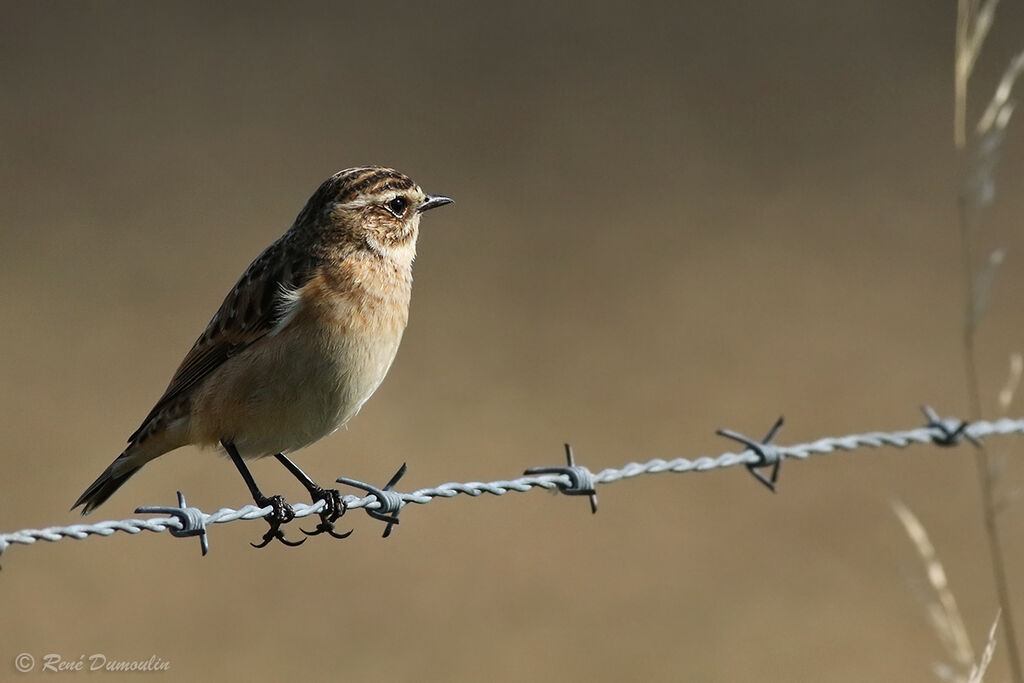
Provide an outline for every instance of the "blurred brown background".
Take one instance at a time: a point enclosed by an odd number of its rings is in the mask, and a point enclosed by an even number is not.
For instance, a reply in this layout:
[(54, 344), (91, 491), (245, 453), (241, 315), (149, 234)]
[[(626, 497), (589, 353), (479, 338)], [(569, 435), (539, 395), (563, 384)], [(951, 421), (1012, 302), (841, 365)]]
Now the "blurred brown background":
[[(350, 427), (300, 454), (300, 465), (324, 483), (340, 474), (382, 484), (404, 460), (411, 466), (402, 491), (454, 481), (512, 478), (527, 467), (560, 462), (564, 440), (592, 470), (652, 458), (715, 454), (733, 448), (712, 433), (720, 426), (760, 435), (781, 412), (788, 418), (780, 442), (916, 425), (922, 401), (954, 414), (967, 408), (960, 359), (962, 288), (955, 205), (959, 161), (951, 143), (954, 2), (856, 3), (335, 3), (2, 3), (0, 48), (0, 527), (4, 531), (76, 521), (68, 506), (121, 449), (244, 266), (287, 227), (317, 183), (335, 170), (362, 163), (393, 165), (458, 204), (423, 221), (410, 328), (390, 376)], [(16, 653), (168, 660), (172, 679), (482, 679), (769, 681), (934, 680), (930, 663), (946, 657), (926, 621), (921, 566), (889, 507), (892, 497), (906, 501), (931, 531), (978, 647), (996, 611), (972, 459), (967, 449), (864, 452), (787, 464), (774, 497), (739, 469), (700, 475), (647, 477), (602, 488), (596, 518), (583, 500), (538, 493), (444, 501), (407, 510), (390, 540), (362, 513), (350, 515), (351, 540), (313, 539), (300, 549), (253, 550), (262, 522), (214, 527), (211, 555), (201, 560), (197, 541), (147, 534), (13, 548), (3, 556), (0, 678), (12, 678)], [(1009, 249), (978, 344), (988, 411), (1024, 331), (1019, 307), (1024, 121), (1014, 121), (1004, 149), (998, 200), (979, 243)], [(247, 504), (245, 487), (227, 460), (187, 448), (151, 464), (89, 521), (129, 517), (136, 505), (171, 504), (178, 489), (206, 511)], [(1020, 4), (1004, 3), (972, 84), (971, 119), (975, 121), (1023, 33)], [(1002, 516), (1017, 604), (1024, 606), (1022, 504)], [(275, 462), (253, 467), (262, 487), (305, 500), (299, 487)], [(1005, 486), (1020, 483), (1020, 467), (1010, 458)], [(1023, 443), (1003, 438), (996, 449), (1020, 455)], [(1007, 673), (999, 649), (992, 681)]]

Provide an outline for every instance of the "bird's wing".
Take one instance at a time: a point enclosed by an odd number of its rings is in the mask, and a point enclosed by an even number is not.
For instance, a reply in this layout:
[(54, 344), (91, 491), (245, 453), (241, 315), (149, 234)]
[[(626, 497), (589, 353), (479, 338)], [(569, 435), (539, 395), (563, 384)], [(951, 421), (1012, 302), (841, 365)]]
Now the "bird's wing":
[(201, 336), (197, 340), (178, 368), (165, 392), (139, 427), (129, 438), (129, 443), (135, 442), (167, 406), (197, 385), (231, 357), (271, 333), (278, 322), (287, 313), (285, 303), (291, 300), (290, 294), (309, 281), (316, 267), (315, 259), (308, 252), (293, 243), (287, 234), (268, 248), (253, 261), (227, 296)]

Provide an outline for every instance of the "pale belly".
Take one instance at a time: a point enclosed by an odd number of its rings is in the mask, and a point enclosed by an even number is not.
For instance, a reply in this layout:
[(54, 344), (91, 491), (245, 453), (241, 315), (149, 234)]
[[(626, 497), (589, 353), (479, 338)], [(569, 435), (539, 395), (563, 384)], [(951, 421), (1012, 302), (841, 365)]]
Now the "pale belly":
[(347, 335), (334, 339), (301, 333), (287, 328), (279, 334), (263, 340), (230, 360), (213, 373), (195, 396), (190, 417), (190, 434), (194, 443), (212, 445), (224, 440), (232, 442), (244, 459), (294, 451), (310, 444), (333, 432), (352, 418), (381, 383), (395, 356), (402, 334), (401, 330), (385, 335)]

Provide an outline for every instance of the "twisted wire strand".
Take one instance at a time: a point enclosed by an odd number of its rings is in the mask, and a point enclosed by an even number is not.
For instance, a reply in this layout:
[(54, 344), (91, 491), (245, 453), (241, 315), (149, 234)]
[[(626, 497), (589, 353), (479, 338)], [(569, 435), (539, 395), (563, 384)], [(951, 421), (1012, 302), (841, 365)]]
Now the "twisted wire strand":
[[(814, 456), (853, 451), (864, 448), (907, 447), (917, 444), (957, 445), (962, 437), (976, 443), (987, 437), (1024, 434), (1024, 419), (1004, 419), (966, 423), (948, 418), (939, 418), (928, 409), (929, 425), (904, 431), (874, 432), (836, 437), (825, 437), (809, 443), (785, 446), (754, 442), (756, 448), (695, 458), (653, 459), (641, 463), (631, 462), (617, 468), (608, 468), (595, 473), (574, 464), (570, 454), (570, 468), (544, 468), (562, 472), (526, 475), (515, 479), (486, 482), (449, 482), (407, 493), (383, 491), (368, 485), (367, 490), (378, 492), (363, 497), (352, 495), (343, 496), (346, 508), (394, 514), (407, 504), (426, 504), (438, 498), (451, 498), (461, 495), (476, 497), (486, 494), (499, 496), (539, 488), (575, 494), (594, 494), (593, 490), (577, 488), (581, 479), (572, 475), (584, 473), (588, 488), (593, 484), (607, 484), (649, 474), (702, 472), (741, 465), (751, 468), (776, 464), (786, 459), (805, 459)], [(95, 535), (110, 536), (120, 531), (131, 534), (169, 531), (176, 536), (201, 535), (205, 554), (207, 529), (208, 525), (263, 518), (271, 514), (272, 507), (260, 508), (251, 504), (237, 509), (223, 508), (209, 514), (185, 505), (184, 497), (179, 494), (179, 508), (139, 508), (136, 512), (156, 512), (171, 513), (167, 516), (145, 519), (130, 519), (22, 530), (0, 534), (0, 555), (12, 544), (30, 545), (38, 541), (56, 542), (65, 538), (82, 539)], [(320, 501), (311, 505), (293, 503), (296, 519), (319, 513), (326, 503)]]

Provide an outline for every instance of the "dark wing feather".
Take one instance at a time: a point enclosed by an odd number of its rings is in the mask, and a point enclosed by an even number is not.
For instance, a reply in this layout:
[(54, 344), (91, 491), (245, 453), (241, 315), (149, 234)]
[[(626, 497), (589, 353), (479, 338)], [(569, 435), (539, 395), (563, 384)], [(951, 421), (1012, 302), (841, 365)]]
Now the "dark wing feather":
[(250, 264), (236, 285), (229, 293), (201, 336), (197, 340), (178, 368), (165, 392), (138, 429), (129, 438), (129, 443), (135, 442), (146, 430), (163, 409), (198, 384), (232, 356), (257, 342), (272, 330), (280, 315), (278, 303), (282, 292), (299, 288), (311, 278), (316, 264), (306, 249), (302, 249), (293, 244), (289, 233), (268, 248)]

